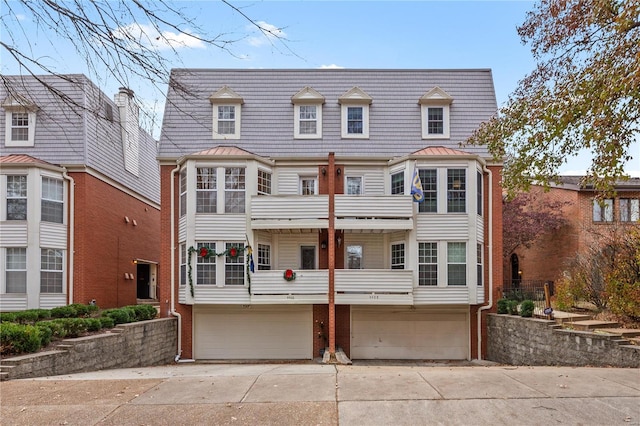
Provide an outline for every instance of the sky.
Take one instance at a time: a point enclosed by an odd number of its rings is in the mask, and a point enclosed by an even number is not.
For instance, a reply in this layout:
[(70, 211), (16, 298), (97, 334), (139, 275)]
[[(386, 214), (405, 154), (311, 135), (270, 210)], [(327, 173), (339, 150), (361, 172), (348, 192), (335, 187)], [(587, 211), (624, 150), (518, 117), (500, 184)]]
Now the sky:
[[(206, 45), (193, 38), (183, 36), (173, 44), (179, 56), (172, 56), (167, 46), (159, 43), (156, 47), (166, 54), (174, 68), (314, 68), (331, 67), (375, 69), (379, 68), (414, 69), (491, 68), (499, 107), (506, 102), (510, 94), (535, 65), (529, 46), (522, 44), (516, 28), (525, 21), (527, 12), (533, 8), (534, 2), (528, 1), (237, 1), (231, 2), (241, 13), (219, 1), (183, 1), (174, 3), (195, 19), (200, 28), (223, 39), (234, 40), (229, 46), (230, 52)], [(54, 70), (61, 73), (85, 73), (108, 94), (115, 94), (120, 86), (106, 72), (91, 74), (86, 64), (69, 43), (57, 37), (54, 31), (36, 27), (28, 13), (22, 13), (16, 0), (8, 0), (20, 22), (8, 22), (7, 26), (21, 26), (29, 36), (20, 48), (41, 58)], [(166, 92), (166, 86), (161, 85), (158, 91), (145, 81), (131, 77), (129, 85), (143, 105), (161, 116), (163, 105), (162, 92)], [(589, 153), (582, 153), (562, 166), (561, 174), (583, 174), (590, 161)], [(19, 69), (5, 51), (0, 50), (0, 73), (19, 74)], [(633, 158), (625, 170), (640, 177), (640, 141), (632, 145)], [(260, 34), (242, 14), (278, 34), (286, 43)], [(151, 31), (146, 20), (142, 18), (128, 27), (129, 31)], [(156, 138), (159, 133), (156, 126), (153, 133)]]

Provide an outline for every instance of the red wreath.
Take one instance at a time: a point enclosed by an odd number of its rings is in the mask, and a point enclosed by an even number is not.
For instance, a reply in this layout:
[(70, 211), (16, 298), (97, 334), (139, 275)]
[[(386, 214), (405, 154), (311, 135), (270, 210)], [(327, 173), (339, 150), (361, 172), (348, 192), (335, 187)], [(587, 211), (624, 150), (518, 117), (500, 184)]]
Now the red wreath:
[(238, 251), (235, 247), (231, 247), (229, 250), (229, 256), (232, 258), (236, 258), (238, 255)]
[(201, 247), (199, 253), (201, 257), (207, 257), (208, 253), (208, 248), (206, 247)]
[(283, 278), (287, 281), (291, 281), (295, 280), (297, 274), (290, 269), (286, 269), (283, 275)]

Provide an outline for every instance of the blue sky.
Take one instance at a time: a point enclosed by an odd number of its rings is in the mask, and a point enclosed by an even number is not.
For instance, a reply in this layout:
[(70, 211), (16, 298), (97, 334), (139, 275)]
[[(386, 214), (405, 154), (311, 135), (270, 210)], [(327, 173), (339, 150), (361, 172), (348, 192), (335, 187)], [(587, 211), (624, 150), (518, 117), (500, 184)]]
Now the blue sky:
[[(534, 3), (530, 1), (298, 1), (237, 1), (231, 2), (251, 19), (277, 31), (287, 41), (286, 45), (259, 34), (248, 21), (222, 3), (215, 1), (178, 1), (175, 5), (186, 9), (188, 14), (197, 17), (197, 23), (211, 34), (222, 34), (224, 38), (238, 40), (230, 46), (232, 54), (188, 40), (177, 49), (180, 57), (172, 57), (172, 67), (217, 68), (309, 68), (330, 67), (357, 68), (492, 68), (498, 105), (503, 104), (522, 78), (535, 66), (529, 46), (522, 44), (515, 28), (526, 20), (526, 12), (532, 9)], [(68, 44), (46, 31), (34, 31), (29, 18), (26, 14), (20, 24), (29, 31), (31, 44), (24, 47), (39, 55), (46, 55), (48, 63), (58, 72), (87, 73), (108, 95), (117, 92), (118, 84), (105, 76), (91, 76), (86, 65)], [(161, 111), (163, 97), (145, 82), (132, 79), (129, 85), (144, 103)], [(582, 171), (588, 166), (589, 154), (582, 154), (562, 168), (563, 172)], [(3, 54), (1, 72), (8, 74), (18, 73), (18, 68)], [(640, 143), (636, 143), (632, 150), (636, 154), (627, 170), (640, 170)], [(137, 24), (143, 26), (148, 23), (141, 20)]]

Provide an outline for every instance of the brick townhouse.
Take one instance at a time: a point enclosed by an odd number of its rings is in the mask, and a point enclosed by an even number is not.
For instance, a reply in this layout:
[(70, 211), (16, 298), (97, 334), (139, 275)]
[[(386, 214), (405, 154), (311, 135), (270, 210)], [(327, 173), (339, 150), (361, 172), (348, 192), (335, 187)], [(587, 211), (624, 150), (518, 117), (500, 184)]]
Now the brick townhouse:
[[(327, 348), (331, 354), (340, 348), (353, 359), (466, 359), (482, 357), (485, 328), (483, 318), (502, 281), (501, 164), (493, 162), (485, 147), (460, 147), (472, 131), (497, 111), (491, 70), (296, 70), (174, 69), (171, 76), (160, 141), (162, 219), (160, 288), (162, 316), (175, 315), (180, 320), (179, 353), (185, 359), (311, 359)], [(413, 202), (414, 173), (420, 177), (424, 201)]]
[(156, 141), (139, 126), (138, 110), (131, 91), (123, 89), (111, 99), (84, 75), (60, 76), (2, 76), (0, 127), (0, 266), (0, 311), (13, 311), (34, 308), (50, 308), (75, 302), (84, 304), (95, 301), (102, 309), (134, 304), (140, 299), (156, 299), (158, 266), (160, 258), (160, 191)]

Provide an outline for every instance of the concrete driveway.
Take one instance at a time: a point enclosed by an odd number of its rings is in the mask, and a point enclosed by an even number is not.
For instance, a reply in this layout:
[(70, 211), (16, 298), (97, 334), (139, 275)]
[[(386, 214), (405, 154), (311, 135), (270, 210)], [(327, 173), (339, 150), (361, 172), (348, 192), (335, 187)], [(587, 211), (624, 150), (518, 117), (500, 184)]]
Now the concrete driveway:
[(17, 380), (0, 383), (1, 425), (350, 425), (511, 425), (640, 425), (640, 370), (607, 368), (480, 366), (415, 363), (355, 363), (348, 367), (312, 363), (296, 364), (215, 364), (183, 363), (171, 366), (114, 370), (34, 379)]

